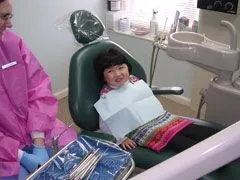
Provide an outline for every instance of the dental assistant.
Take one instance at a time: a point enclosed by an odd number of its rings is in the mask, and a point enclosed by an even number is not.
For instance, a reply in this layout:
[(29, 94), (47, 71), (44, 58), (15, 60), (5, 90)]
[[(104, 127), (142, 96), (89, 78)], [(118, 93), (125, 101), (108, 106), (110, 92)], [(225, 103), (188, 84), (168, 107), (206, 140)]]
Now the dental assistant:
[(31, 51), (25, 44), (21, 38), (10, 30), (12, 26), (11, 20), (12, 16), (12, 0), (0, 0), (0, 179), (25, 179), (28, 175), (36, 170), (39, 166), (49, 159), (49, 153), (46, 148), (47, 146), (51, 146), (52, 138), (62, 134), (59, 140), (59, 145), (63, 146), (75, 139), (76, 139), (76, 132), (57, 119), (57, 114), (58, 104), (57, 100), (52, 93), (50, 79)]

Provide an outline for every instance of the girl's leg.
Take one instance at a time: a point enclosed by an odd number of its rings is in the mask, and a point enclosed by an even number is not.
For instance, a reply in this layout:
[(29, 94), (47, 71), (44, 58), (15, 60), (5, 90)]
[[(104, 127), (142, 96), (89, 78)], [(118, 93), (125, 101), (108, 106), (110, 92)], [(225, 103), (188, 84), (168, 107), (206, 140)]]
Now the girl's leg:
[(168, 147), (178, 152), (180, 152), (188, 148), (189, 148), (203, 140), (215, 134), (223, 129), (223, 127), (204, 121), (200, 120), (197, 120), (193, 122), (193, 123), (186, 127), (174, 136), (174, 138), (168, 143), (167, 147)]
[(223, 129), (224, 128), (217, 127), (219, 126), (214, 126), (214, 125), (207, 122), (203, 122), (202, 120), (197, 120), (199, 121), (194, 122), (179, 132), (178, 135), (185, 136), (185, 137), (193, 139), (198, 141), (199, 142), (215, 134)]
[(187, 137), (183, 136), (179, 134), (176, 134), (172, 140), (167, 144), (166, 148), (167, 148), (171, 149), (177, 152), (178, 153), (179, 153), (184, 150), (185, 150), (194, 145), (198, 143), (198, 141)]

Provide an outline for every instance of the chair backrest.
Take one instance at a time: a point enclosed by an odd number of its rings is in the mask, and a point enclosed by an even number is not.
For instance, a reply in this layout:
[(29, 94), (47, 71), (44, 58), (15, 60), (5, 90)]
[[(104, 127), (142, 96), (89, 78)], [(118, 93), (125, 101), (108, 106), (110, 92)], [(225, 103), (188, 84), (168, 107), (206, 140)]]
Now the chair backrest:
[(141, 65), (127, 52), (121, 47), (115, 43), (111, 41), (107, 40), (108, 41), (102, 41), (90, 44), (85, 46), (80, 49), (72, 56), (70, 65), (69, 74), (69, 108), (73, 121), (81, 128), (87, 130), (94, 131), (99, 129), (99, 116), (97, 112), (94, 107), (94, 103), (99, 99), (99, 92), (103, 86), (103, 82), (101, 82), (97, 76), (97, 73), (95, 72), (93, 63), (95, 58), (104, 50), (114, 46), (120, 48), (125, 54), (127, 58), (132, 66), (132, 73), (138, 77), (146, 81), (146, 75)]

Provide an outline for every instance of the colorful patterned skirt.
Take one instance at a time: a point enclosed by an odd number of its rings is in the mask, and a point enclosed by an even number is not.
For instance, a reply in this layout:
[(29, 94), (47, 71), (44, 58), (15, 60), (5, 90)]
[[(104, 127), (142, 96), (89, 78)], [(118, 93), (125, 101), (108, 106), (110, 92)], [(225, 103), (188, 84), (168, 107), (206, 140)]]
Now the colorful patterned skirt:
[(142, 146), (150, 149), (154, 151), (159, 152), (162, 148), (166, 146), (171, 139), (179, 132), (184, 128), (192, 123), (192, 121), (172, 114), (168, 112), (165, 113), (165, 114), (141, 126), (128, 134), (127, 137), (131, 138), (133, 140), (140, 146)]

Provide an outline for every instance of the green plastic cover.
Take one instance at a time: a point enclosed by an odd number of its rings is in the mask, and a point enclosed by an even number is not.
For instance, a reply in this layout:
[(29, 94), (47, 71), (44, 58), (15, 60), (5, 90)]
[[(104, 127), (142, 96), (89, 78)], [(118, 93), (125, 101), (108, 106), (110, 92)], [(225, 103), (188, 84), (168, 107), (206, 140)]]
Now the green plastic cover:
[(74, 12), (73, 12), (70, 17), (70, 22), (73, 34), (76, 40), (81, 44), (85, 44), (95, 40), (103, 35), (104, 29), (103, 23), (102, 23), (100, 19), (88, 11), (84, 10), (78, 10)]

